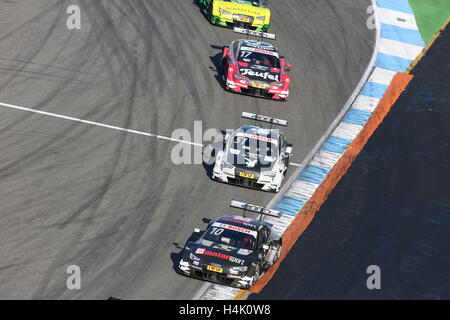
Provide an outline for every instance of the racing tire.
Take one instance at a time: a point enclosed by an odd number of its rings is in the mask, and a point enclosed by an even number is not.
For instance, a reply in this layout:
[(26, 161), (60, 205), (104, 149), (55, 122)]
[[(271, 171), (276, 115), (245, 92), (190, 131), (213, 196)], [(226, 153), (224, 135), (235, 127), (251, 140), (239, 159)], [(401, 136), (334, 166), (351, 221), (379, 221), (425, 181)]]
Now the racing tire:
[(206, 9), (206, 17), (208, 21), (212, 24), (213, 24), (213, 13), (212, 15), (213, 9), (213, 1), (211, 1), (209, 5)]
[(224, 60), (226, 59), (222, 58), (220, 64), (220, 66), (219, 71), (222, 78), (223, 84), (223, 86), (226, 90), (227, 82), (227, 77), (228, 63)]
[(271, 265), (272, 265), (280, 258), (281, 252), (281, 245), (282, 244), (278, 243), (276, 248), (276, 252)]
[(265, 272), (270, 269), (271, 266), (280, 258), (281, 252), (281, 245), (280, 241), (274, 241), (272, 245), (271, 243), (271, 249), (269, 250), (274, 250), (275, 252), (273, 257), (271, 257), (271, 260), (264, 263), (263, 268), (264, 272)]
[(223, 76), (226, 77), (228, 69), (228, 64), (225, 58), (222, 57), (224, 56), (222, 56), (220, 64), (220, 71)]
[(258, 263), (255, 268), (255, 272), (254, 273), (252, 283), (248, 286), (250, 287), (254, 285), (258, 280), (260, 275), (260, 270), (261, 268), (260, 263)]

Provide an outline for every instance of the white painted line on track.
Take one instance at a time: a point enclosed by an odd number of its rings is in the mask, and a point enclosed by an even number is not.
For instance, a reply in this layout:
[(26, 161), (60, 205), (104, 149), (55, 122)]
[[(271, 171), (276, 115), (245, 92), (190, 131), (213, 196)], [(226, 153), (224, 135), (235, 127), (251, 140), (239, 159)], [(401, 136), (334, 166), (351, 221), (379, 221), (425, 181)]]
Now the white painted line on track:
[[(82, 119), (49, 112), (34, 109), (0, 102), (0, 106), (2, 107), (34, 113), (42, 115), (81, 123), (111, 129), (120, 131), (130, 133), (156, 138), (169, 141), (182, 143), (200, 147), (204, 147), (205, 145), (184, 140), (176, 139), (165, 136), (162, 136), (157, 134), (151, 133), (130, 129), (120, 127), (97, 122)], [(298, 167), (301, 165), (290, 161), (290, 166)]]
[(30, 108), (14, 105), (0, 102), (0, 106), (7, 108), (13, 109), (30, 112), (46, 116), (77, 122), (90, 125), (111, 129), (119, 131), (141, 135), (169, 141), (182, 143), (201, 147), (205, 146), (202, 144), (196, 143), (184, 140), (176, 139), (170, 137), (162, 136), (157, 134), (146, 132), (130, 129), (120, 127), (106, 124), (77, 118), (63, 115), (54, 113), (47, 112)]

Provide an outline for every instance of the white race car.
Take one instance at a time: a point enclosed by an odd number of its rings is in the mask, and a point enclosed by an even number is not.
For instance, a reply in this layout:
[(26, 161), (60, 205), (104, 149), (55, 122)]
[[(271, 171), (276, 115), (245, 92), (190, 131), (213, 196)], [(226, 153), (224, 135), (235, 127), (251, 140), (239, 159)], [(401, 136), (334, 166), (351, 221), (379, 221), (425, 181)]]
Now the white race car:
[[(217, 152), (212, 178), (219, 181), (267, 191), (278, 192), (280, 188), (289, 164), (289, 159), (292, 154), (292, 144), (286, 141), (285, 136), (277, 129), (267, 129), (256, 126), (245, 125), (225, 137), (223, 150)], [(244, 112), (241, 117), (278, 125), (287, 126), (288, 121)]]

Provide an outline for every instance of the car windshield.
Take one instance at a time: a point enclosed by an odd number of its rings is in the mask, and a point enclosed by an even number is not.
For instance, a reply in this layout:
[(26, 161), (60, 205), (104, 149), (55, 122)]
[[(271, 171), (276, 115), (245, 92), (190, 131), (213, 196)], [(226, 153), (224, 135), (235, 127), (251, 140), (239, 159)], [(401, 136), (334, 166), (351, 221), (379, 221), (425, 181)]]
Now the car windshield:
[[(261, 3), (260, 5), (260, 0), (234, 0), (234, 2), (246, 4), (250, 4), (257, 7), (260, 7)], [(231, 2), (231, 0), (225, 0), (223, 1), (230, 2)]]
[(249, 47), (241, 47), (239, 54), (237, 58), (240, 62), (248, 63), (249, 65), (265, 67), (270, 68), (280, 68), (279, 56), (277, 52), (261, 49)]
[(259, 135), (246, 133), (242, 132), (238, 132), (234, 137), (229, 149), (227, 162), (232, 164), (239, 168), (250, 168), (254, 169), (269, 168), (273, 165), (278, 156), (278, 140)]
[[(212, 227), (208, 229), (203, 237), (203, 239), (228, 246), (250, 250), (254, 250), (256, 244), (256, 240), (254, 236), (240, 231), (230, 230), (225, 228), (212, 226)], [(248, 230), (247, 228), (242, 230)], [(228, 225), (232, 227), (234, 226)]]

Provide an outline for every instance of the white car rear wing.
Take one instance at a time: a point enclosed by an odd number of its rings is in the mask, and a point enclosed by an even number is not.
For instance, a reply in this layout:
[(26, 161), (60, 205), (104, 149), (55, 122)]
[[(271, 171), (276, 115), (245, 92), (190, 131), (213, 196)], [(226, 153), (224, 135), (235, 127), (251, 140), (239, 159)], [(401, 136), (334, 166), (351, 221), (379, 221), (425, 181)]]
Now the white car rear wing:
[(235, 29), (233, 29), (235, 33), (239, 33), (244, 34), (250, 36), (258, 37), (272, 40), (276, 40), (276, 35), (272, 33), (268, 33), (264, 32), (256, 31), (248, 29), (236, 27), (233, 28)]
[(287, 127), (288, 125), (288, 121), (271, 117), (261, 115), (245, 112), (243, 112), (241, 116), (243, 118), (251, 119), (252, 120), (270, 123), (270, 124), (274, 124)]
[(282, 212), (278, 210), (270, 209), (259, 206), (238, 201), (234, 200), (232, 200), (229, 206), (247, 211), (258, 213), (262, 215), (272, 216), (273, 217), (280, 218), (282, 214)]

